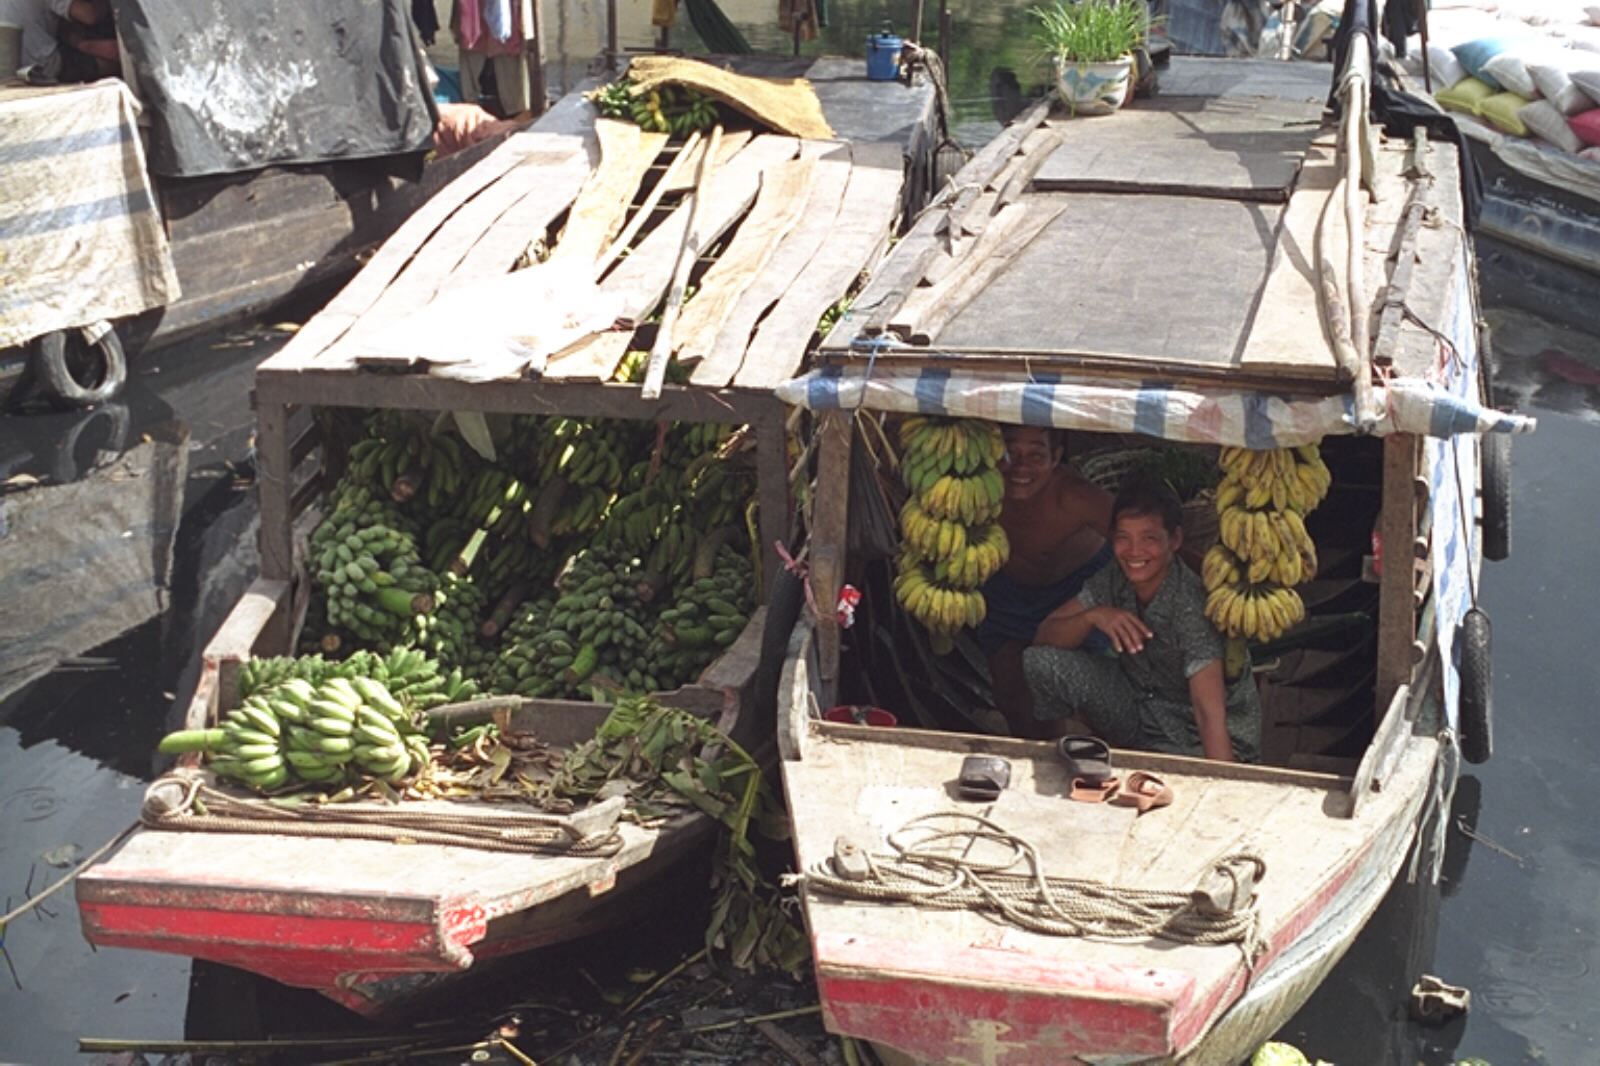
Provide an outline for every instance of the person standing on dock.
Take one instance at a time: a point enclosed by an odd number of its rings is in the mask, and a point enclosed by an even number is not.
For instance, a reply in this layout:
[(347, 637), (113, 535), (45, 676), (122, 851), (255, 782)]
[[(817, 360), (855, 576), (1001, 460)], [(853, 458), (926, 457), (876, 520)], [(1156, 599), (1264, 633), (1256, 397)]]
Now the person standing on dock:
[[(1204, 757), (1221, 761), (1258, 761), (1261, 725), (1259, 698), (1248, 668), (1231, 686), (1225, 680), (1223, 639), (1203, 613), (1207, 593), (1199, 576), (1176, 556), (1182, 543), (1181, 508), (1176, 494), (1164, 484), (1140, 479), (1123, 486), (1113, 505), (1111, 543), (1116, 562), (1085, 582), (1080, 592), (1046, 619), (1022, 657), (1025, 676), (1034, 698), (1034, 714), (1046, 720), (1070, 720), (1076, 732), (1089, 732), (1113, 746)], [(1102, 633), (1116, 654), (1112, 656), (1085, 651), (1087, 637)]]
[(1010, 561), (983, 586), (988, 615), (975, 632), (978, 643), (989, 660), (996, 704), (1016, 736), (1041, 736), (1044, 725), (1033, 715), (1031, 695), (1023, 671), (1023, 652), (1046, 617), (1077, 594), (1086, 580), (1110, 561), (1109, 535), (1112, 497), (1062, 462), (1064, 450), (1059, 429), (1014, 424), (1004, 427), (1005, 454), (998, 467), (1006, 485), (1000, 521), (1010, 543)]

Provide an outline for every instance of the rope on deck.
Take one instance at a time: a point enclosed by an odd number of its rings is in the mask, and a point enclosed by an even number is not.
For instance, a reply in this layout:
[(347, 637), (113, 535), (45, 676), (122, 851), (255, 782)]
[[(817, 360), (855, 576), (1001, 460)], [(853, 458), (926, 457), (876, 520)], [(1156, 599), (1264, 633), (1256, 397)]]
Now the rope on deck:
[(491, 818), (476, 815), (357, 806), (346, 804), (285, 804), (267, 799), (244, 798), (219, 790), (198, 777), (174, 777), (184, 789), (179, 802), (150, 802), (151, 791), (141, 812), (141, 822), (152, 829), (233, 833), (267, 833), (333, 839), (370, 840), (406, 844), (430, 844), (529, 854), (604, 857), (616, 854), (624, 843), (614, 823), (604, 831), (576, 838), (548, 815), (501, 811)]
[[(972, 910), (996, 915), (1028, 931), (1047, 935), (1092, 937), (1113, 940), (1157, 938), (1197, 945), (1238, 943), (1252, 961), (1264, 946), (1258, 935), (1258, 915), (1253, 894), (1246, 905), (1223, 911), (1207, 905), (1198, 893), (1130, 888), (1093, 880), (1052, 876), (1044, 873), (1037, 848), (1026, 839), (981, 816), (943, 810), (914, 818), (886, 838), (894, 854), (863, 854), (866, 876), (844, 876), (832, 860), (820, 863), (789, 879), (822, 893), (857, 900), (906, 903), (935, 909)], [(1217, 860), (1216, 871), (1253, 868), (1258, 878), (1266, 871), (1263, 859), (1245, 850)], [(1007, 859), (978, 861), (968, 856), (979, 843), (999, 844), (1011, 853)], [(1021, 863), (1027, 872), (1013, 871)]]

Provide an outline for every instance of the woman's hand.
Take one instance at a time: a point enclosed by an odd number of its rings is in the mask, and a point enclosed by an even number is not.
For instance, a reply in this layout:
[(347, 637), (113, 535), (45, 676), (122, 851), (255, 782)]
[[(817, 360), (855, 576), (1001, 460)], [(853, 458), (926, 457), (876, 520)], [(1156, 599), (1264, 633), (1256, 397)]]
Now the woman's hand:
[(1135, 613), (1123, 609), (1107, 606), (1093, 607), (1087, 612), (1089, 621), (1107, 636), (1116, 652), (1137, 654), (1143, 650), (1145, 642), (1153, 637), (1153, 633)]

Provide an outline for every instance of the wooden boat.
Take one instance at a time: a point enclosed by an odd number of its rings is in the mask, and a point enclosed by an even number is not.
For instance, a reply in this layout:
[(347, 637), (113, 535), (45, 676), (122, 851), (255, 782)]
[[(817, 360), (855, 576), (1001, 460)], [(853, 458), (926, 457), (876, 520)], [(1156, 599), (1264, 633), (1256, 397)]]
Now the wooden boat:
[[(537, 130), (519, 133), (409, 219), (347, 288), (257, 372), (263, 572), (206, 652), (188, 725), (208, 724), (236, 703), (239, 662), (292, 649), (308, 593), (303, 537), (317, 516), (325, 478), (344, 458), (306, 414), (312, 406), (499, 412), (746, 424), (754, 438), (766, 591), (774, 589), (789, 522), (786, 415), (770, 387), (798, 371), (819, 316), (881, 255), (904, 212), (906, 155), (919, 167), (932, 155), (933, 93), (892, 83), (871, 94), (836, 61), (823, 61), (811, 78), (838, 141), (747, 133), (726, 137), (695, 197), (670, 189), (696, 157), (630, 124), (598, 121), (593, 105), (578, 95), (561, 101)], [(622, 850), (598, 856), (501, 855), (465, 847), (325, 840), (266, 833), (231, 835), (140, 830), (115, 855), (84, 872), (76, 884), (85, 935), (93, 943), (172, 952), (214, 960), (318, 991), (359, 1012), (377, 1014), (484, 960), (574, 937), (639, 914), (662, 876), (708, 839), (717, 822), (698, 811), (658, 826), (620, 825)], [(769, 611), (792, 618), (799, 589), (756, 610), (738, 639), (697, 681), (659, 698), (706, 718), (757, 757), (772, 750), (771, 704), (778, 644), (790, 623), (767, 623)], [(659, 396), (610, 378), (628, 348), (650, 344), (612, 326), (618, 316), (642, 323), (666, 295), (685, 247), (714, 258), (678, 326), (679, 354), (692, 342), (706, 346), (689, 384), (661, 384)], [(602, 706), (530, 699), (513, 720), (552, 744), (592, 737)], [(512, 269), (530, 243), (549, 238), (549, 268)], [(609, 245), (621, 264), (601, 282), (592, 265)], [(875, 140), (877, 130), (917, 131), (911, 140)], [(581, 308), (605, 300), (608, 313), (588, 322)], [(426, 331), (443, 328), (451, 343), (430, 348)], [(506, 362), (509, 344), (532, 345), (514, 364)]]
[[(831, 722), (817, 712), (891, 691), (907, 701), (879, 705), (914, 722), (934, 697), (914, 668), (861, 677), (851, 671), (883, 643), (884, 607), (858, 637), (829, 614), (796, 625), (780, 688), (779, 735), (801, 890), (826, 1025), (871, 1042), (894, 1064), (1238, 1063), (1288, 1019), (1343, 953), (1407, 860), (1426, 878), (1439, 856), (1431, 832), (1454, 787), (1461, 749), (1487, 757), (1487, 643), (1461, 637), (1485, 535), (1479, 523), (1480, 446), (1532, 423), (1484, 409), (1471, 248), (1462, 231), (1451, 146), (1367, 141), (1363, 49), (1341, 83), (1345, 122), (1323, 124), (1327, 67), (1175, 57), (1156, 98), (1104, 119), (1056, 121), (1039, 105), (972, 158), (949, 198), (926, 211), (819, 350), (820, 366), (778, 391), (818, 412), (819, 479), (849, 477), (855, 418), (902, 413), (957, 415), (1198, 444), (1270, 448), (1317, 441), (1341, 459), (1337, 505), (1351, 528), (1340, 543), (1320, 543), (1326, 596), (1371, 595), (1377, 631), (1333, 669), (1367, 689), (1361, 700), (1271, 700), (1277, 674), (1263, 676), (1265, 766), (1116, 750), (1114, 769), (1155, 773), (1172, 788), (1172, 804), (1149, 811), (1070, 801), (1067, 769), (1051, 745), (996, 736)], [(843, 580), (889, 596), (870, 559), (845, 560), (863, 493), (819, 497), (810, 550), (813, 602), (834, 604)], [(1006, 759), (1011, 781), (990, 801), (963, 800), (956, 781), (969, 754)], [(1483, 522), (1503, 521), (1493, 473), (1484, 474)], [(1363, 139), (1370, 146), (1372, 203), (1358, 176)], [(1039, 902), (1033, 878), (1050, 878), (1061, 911)], [(1349, 255), (1328, 249), (1344, 221), (1356, 235)], [(1374, 534), (1386, 548), (1380, 574), (1367, 554)], [(950, 881), (973, 890), (939, 898)]]

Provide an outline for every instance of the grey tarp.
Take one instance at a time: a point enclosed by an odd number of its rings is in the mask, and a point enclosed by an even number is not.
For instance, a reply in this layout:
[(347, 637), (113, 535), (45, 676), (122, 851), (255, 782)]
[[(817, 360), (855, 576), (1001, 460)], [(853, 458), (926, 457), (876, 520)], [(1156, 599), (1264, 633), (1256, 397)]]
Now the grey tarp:
[(312, 162), (391, 155), (428, 148), (437, 110), (425, 85), (405, 0), (261, 0), (246, 4), (214, 0), (119, 0), (116, 9), (117, 30), (130, 57), (138, 90), (151, 115), (150, 167), (155, 173), (182, 176), (248, 170), (272, 164)]

